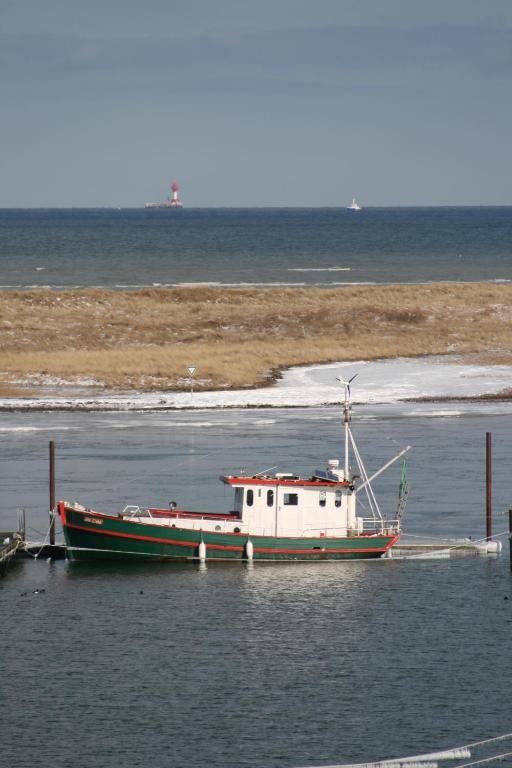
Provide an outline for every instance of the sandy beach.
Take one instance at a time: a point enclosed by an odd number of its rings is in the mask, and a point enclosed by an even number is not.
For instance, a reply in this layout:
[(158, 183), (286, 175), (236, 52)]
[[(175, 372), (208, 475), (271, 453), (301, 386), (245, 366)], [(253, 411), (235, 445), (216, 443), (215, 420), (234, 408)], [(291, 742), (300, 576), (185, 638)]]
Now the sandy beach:
[(512, 285), (481, 283), (442, 283), (434, 284), (344, 287), (340, 288), (246, 288), (184, 287), (118, 291), (105, 289), (0, 291), (0, 396), (35, 395), (39, 392), (80, 386), (102, 391), (177, 392), (190, 389), (187, 366), (196, 366), (195, 390), (228, 390), (268, 386), (291, 366), (438, 355), (457, 355), (460, 362), (483, 365), (506, 365), (512, 361)]

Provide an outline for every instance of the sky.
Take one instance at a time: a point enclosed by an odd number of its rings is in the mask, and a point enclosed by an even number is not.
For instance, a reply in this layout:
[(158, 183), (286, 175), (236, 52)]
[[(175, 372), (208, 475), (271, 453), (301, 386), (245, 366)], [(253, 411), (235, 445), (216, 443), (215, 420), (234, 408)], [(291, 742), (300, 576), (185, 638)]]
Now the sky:
[(135, 207), (167, 197), (171, 181), (178, 179), (185, 206), (345, 206), (355, 196), (363, 206), (428, 205), (512, 205), (512, 2), (505, 0), (160, 0), (0, 0), (0, 207)]

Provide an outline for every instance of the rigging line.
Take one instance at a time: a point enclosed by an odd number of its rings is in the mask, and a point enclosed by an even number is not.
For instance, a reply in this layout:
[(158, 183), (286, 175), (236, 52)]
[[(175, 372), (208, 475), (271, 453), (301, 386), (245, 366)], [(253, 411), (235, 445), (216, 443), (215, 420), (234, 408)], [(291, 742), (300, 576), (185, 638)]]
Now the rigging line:
[[(168, 556), (157, 553), (143, 553), (126, 550), (103, 549), (88, 547), (67, 546), (67, 550), (81, 552), (96, 552), (117, 554), (124, 555), (136, 555), (142, 559), (146, 558), (149, 559), (153, 557), (157, 557), (161, 559), (172, 559), (172, 556)], [(186, 559), (197, 559), (199, 558), (190, 557), (186, 556)]]
[(462, 746), (461, 748), (468, 748), (475, 747), (494, 742), (508, 739), (512, 738), (512, 732), (500, 735), (483, 740), (470, 743)]
[[(434, 550), (429, 553), (430, 556), (434, 557), (436, 553), (449, 552), (453, 550), (456, 550), (462, 547), (468, 546), (468, 542), (462, 542), (455, 545), (449, 546), (443, 546), (438, 550)], [(424, 558), (424, 553), (418, 553), (416, 554), (408, 555), (405, 559)], [(509, 531), (504, 531), (499, 534), (493, 534), (493, 538), (491, 541), (502, 536), (508, 536), (510, 535)], [(487, 537), (477, 540), (471, 541), (470, 543), (475, 546), (482, 543), (487, 542)], [(435, 544), (437, 543), (433, 542)]]
[(456, 766), (455, 768), (468, 768), (471, 766), (481, 765), (504, 759), (512, 756), (512, 751), (508, 752), (486, 758), (483, 758), (476, 761), (473, 761)]
[[(462, 751), (499, 741), (503, 741), (512, 738), (512, 732), (494, 737), (445, 750), (420, 756), (390, 759), (379, 761), (355, 764), (338, 764), (326, 766), (322, 768), (390, 768), (391, 765), (402, 766), (406, 762), (410, 767), (410, 761), (424, 757), (437, 757), (437, 759), (450, 759), (442, 756), (452, 753), (456, 760), (460, 756)], [(512, 751), (500, 755), (482, 759), (468, 763), (460, 764), (454, 768), (469, 768), (469, 766), (473, 766), (499, 760), (512, 755)]]
[[(494, 534), (493, 532), (493, 539), (496, 538), (507, 535), (509, 535), (509, 531), (505, 530), (498, 534)], [(475, 540), (471, 543), (477, 544), (482, 543), (487, 541), (487, 537), (483, 537), (483, 538)], [(464, 545), (461, 543), (457, 544), (452, 547), (452, 550)]]
[(29, 553), (27, 549), (26, 551), (28, 555), (29, 554), (34, 558), (32, 559), (37, 559), (38, 557), (41, 553), (46, 545), (47, 540), (50, 534), (54, 517), (53, 513), (51, 516), (50, 523), (48, 530), (41, 546), (39, 550), (36, 554)]
[[(350, 428), (348, 431), (351, 441), (352, 446), (358, 467), (362, 477), (363, 481), (367, 481), (368, 477), (361, 457), (358, 451), (352, 434)], [(367, 482), (365, 489), (366, 494), (372, 515), (376, 519), (375, 511), (369, 491), (369, 485)]]
[[(413, 538), (423, 539), (427, 540), (432, 541), (432, 537), (430, 536), (423, 535), (411, 533), (403, 531), (401, 535), (403, 536), (407, 536)], [(460, 543), (463, 543), (458, 540), (452, 539), (452, 541), (457, 541)]]
[[(349, 433), (357, 462), (361, 469), (363, 475), (363, 479), (366, 483), (365, 490), (370, 502), (370, 506), (374, 507), (381, 522), (383, 520), (381, 512), (367, 473), (366, 469), (352, 433), (349, 428)], [(374, 513), (373, 512), (375, 518), (375, 511)]]
[[(473, 544), (481, 542), (486, 541), (486, 537), (480, 540), (474, 540), (468, 537), (464, 540), (454, 539), (447, 539), (447, 543), (452, 542), (454, 546), (463, 546), (468, 544)], [(402, 531), (401, 536), (404, 537), (406, 536), (410, 538), (426, 540), (434, 544), (436, 543), (432, 538), (432, 536), (428, 536), (406, 532), (407, 531)], [(509, 535), (509, 530), (505, 530), (498, 533), (493, 532), (493, 538), (497, 538), (503, 536)]]

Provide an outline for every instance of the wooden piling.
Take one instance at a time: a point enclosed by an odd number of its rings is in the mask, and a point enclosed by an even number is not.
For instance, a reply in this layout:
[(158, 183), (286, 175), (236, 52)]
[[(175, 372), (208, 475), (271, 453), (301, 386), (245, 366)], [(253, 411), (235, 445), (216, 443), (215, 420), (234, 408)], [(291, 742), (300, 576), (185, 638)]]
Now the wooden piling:
[(510, 563), (510, 568), (512, 572), (512, 508), (510, 509), (509, 510), (509, 543)]
[(486, 541), (492, 541), (492, 434), (488, 431), (486, 434)]
[(49, 504), (50, 526), (49, 542), (51, 546), (55, 544), (55, 441), (51, 440), (49, 443)]

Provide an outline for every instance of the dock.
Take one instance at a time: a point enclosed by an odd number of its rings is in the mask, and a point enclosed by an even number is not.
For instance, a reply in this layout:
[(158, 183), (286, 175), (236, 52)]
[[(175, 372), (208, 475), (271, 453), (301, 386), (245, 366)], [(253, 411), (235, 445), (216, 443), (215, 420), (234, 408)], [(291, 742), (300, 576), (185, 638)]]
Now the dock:
[(51, 544), (43, 542), (24, 541), (17, 551), (17, 557), (22, 558), (36, 558), (57, 560), (66, 559), (66, 545), (63, 543), (57, 543)]
[(460, 541), (453, 540), (420, 542), (422, 543), (400, 541), (389, 551), (388, 556), (392, 558), (409, 557), (451, 557), (469, 555), (494, 555), (499, 554), (502, 550), (502, 543), (499, 541), (488, 541), (484, 540), (478, 541), (473, 541), (469, 539), (465, 539)]
[(0, 532), (0, 576), (4, 576), (11, 561), (24, 546), (24, 539), (22, 535), (19, 531), (15, 532)]

